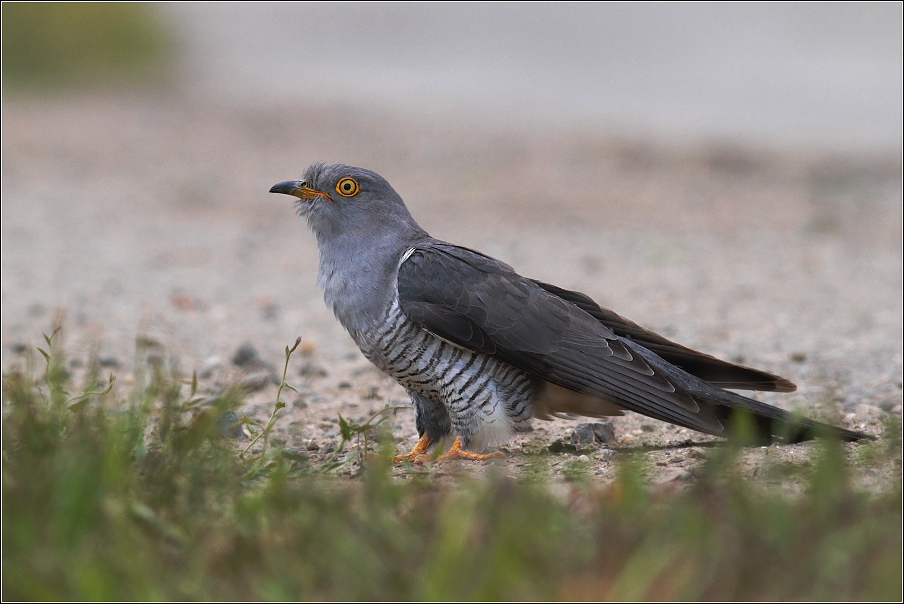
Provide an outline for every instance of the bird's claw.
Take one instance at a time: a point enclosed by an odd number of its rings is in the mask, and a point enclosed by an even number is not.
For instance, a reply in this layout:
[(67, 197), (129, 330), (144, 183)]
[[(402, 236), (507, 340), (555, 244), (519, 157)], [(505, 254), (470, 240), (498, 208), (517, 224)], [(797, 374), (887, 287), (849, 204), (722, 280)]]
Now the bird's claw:
[(452, 459), (464, 459), (478, 461), (483, 461), (495, 458), (503, 458), (506, 456), (501, 451), (497, 451), (486, 454), (478, 453), (466, 450), (461, 447), (461, 438), (458, 437), (447, 452), (440, 456), (436, 461), (444, 461)]
[(419, 464), (430, 459), (430, 456), (426, 454), (428, 449), (432, 443), (426, 434), (421, 437), (410, 452), (406, 454), (394, 456), (393, 459), (393, 463), (399, 463), (403, 461), (407, 461)]
[(461, 437), (456, 438), (449, 450), (437, 457), (426, 453), (432, 443), (424, 434), (409, 453), (393, 457), (393, 463), (399, 463), (405, 461), (416, 464), (422, 464), (429, 461), (445, 461), (453, 459), (463, 459), (477, 461), (484, 461), (489, 459), (504, 458), (505, 454), (500, 451), (484, 454), (466, 450), (461, 447)]

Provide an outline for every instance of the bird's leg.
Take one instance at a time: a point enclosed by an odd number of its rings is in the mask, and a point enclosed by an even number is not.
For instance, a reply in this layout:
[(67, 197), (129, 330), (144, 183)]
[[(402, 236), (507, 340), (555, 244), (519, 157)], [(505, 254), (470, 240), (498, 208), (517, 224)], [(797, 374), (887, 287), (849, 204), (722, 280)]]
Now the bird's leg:
[(470, 451), (463, 449), (461, 445), (461, 437), (457, 437), (448, 451), (439, 457), (436, 461), (442, 461), (456, 458), (481, 461), (493, 458), (500, 458), (505, 456), (500, 450), (489, 454), (483, 454)]
[(392, 462), (396, 463), (407, 460), (416, 463), (421, 463), (426, 455), (428, 449), (432, 443), (431, 440), (425, 432), (420, 438), (411, 451), (407, 454), (394, 456)]

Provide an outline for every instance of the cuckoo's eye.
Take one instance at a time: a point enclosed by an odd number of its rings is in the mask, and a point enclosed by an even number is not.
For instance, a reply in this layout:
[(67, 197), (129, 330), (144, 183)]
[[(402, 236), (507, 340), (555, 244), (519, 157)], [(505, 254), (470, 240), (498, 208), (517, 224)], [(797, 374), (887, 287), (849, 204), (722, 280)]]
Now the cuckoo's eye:
[(337, 182), (336, 191), (341, 195), (345, 197), (351, 197), (355, 195), (359, 192), (359, 186), (356, 180), (350, 177), (344, 177)]

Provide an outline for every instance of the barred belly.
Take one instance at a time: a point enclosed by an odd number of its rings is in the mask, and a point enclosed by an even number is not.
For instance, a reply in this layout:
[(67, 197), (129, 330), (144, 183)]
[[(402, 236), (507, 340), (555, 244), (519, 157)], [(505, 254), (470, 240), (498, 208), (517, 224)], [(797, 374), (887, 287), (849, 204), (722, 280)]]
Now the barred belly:
[(450, 343), (421, 328), (409, 319), (394, 300), (388, 311), (384, 322), (369, 334), (352, 334), (365, 356), (379, 368), (397, 380), (402, 386), (444, 406), (448, 413), (455, 436), (462, 436), (462, 446), (478, 449), (499, 445), (510, 438), (513, 422), (527, 420), (531, 415), (536, 390), (528, 374), (490, 356), (472, 352)]

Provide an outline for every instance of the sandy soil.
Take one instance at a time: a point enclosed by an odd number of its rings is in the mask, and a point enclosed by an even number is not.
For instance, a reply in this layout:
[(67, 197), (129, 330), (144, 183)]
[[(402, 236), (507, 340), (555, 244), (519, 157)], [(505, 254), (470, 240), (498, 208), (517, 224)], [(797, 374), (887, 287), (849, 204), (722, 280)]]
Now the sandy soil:
[[(6, 99), (2, 111), (2, 362), (4, 371), (23, 363), (23, 352), (61, 319), (71, 366), (77, 377), (93, 354), (118, 375), (118, 390), (125, 392), (149, 349), (180, 367), (187, 381), (196, 369), (206, 393), (244, 379), (262, 386), (250, 394), (243, 412), (263, 422), (270, 413), (285, 345), (302, 336), (302, 353), (292, 359), (288, 380), (299, 386), (273, 432), (289, 449), (321, 456), (338, 442), (337, 413), (361, 421), (385, 405), (406, 404), (404, 391), (369, 365), (325, 307), (316, 284), (317, 246), (288, 199), (266, 193), (273, 183), (298, 176), (310, 161), (346, 162), (377, 170), (395, 186), (423, 226), (436, 237), (478, 249), (508, 262), (523, 274), (584, 292), (623, 315), (687, 345), (788, 377), (800, 387), (793, 395), (764, 395), (763, 400), (878, 435), (885, 417), (902, 415), (902, 219), (901, 156), (760, 148), (725, 142), (662, 143), (580, 131), (517, 131), (473, 123), (436, 123), (349, 106), (237, 106), (168, 95), (146, 97), (100, 96), (50, 100)], [(610, 480), (617, 457), (633, 451), (648, 456), (656, 482), (684, 481), (707, 452), (709, 437), (630, 414), (613, 420), (617, 440), (604, 447), (585, 447), (592, 474)], [(502, 471), (516, 474), (529, 458), (523, 454), (568, 439), (577, 421), (537, 422), (508, 445)], [(763, 459), (804, 460), (811, 444), (748, 451), (743, 465), (752, 476)], [(400, 453), (416, 441), (412, 413), (399, 411), (390, 424)], [(238, 367), (230, 360), (245, 342), (256, 348), (262, 364)], [(560, 472), (575, 455), (567, 451), (551, 458), (553, 472)], [(432, 467), (475, 468), (486, 464), (449, 461)]]

